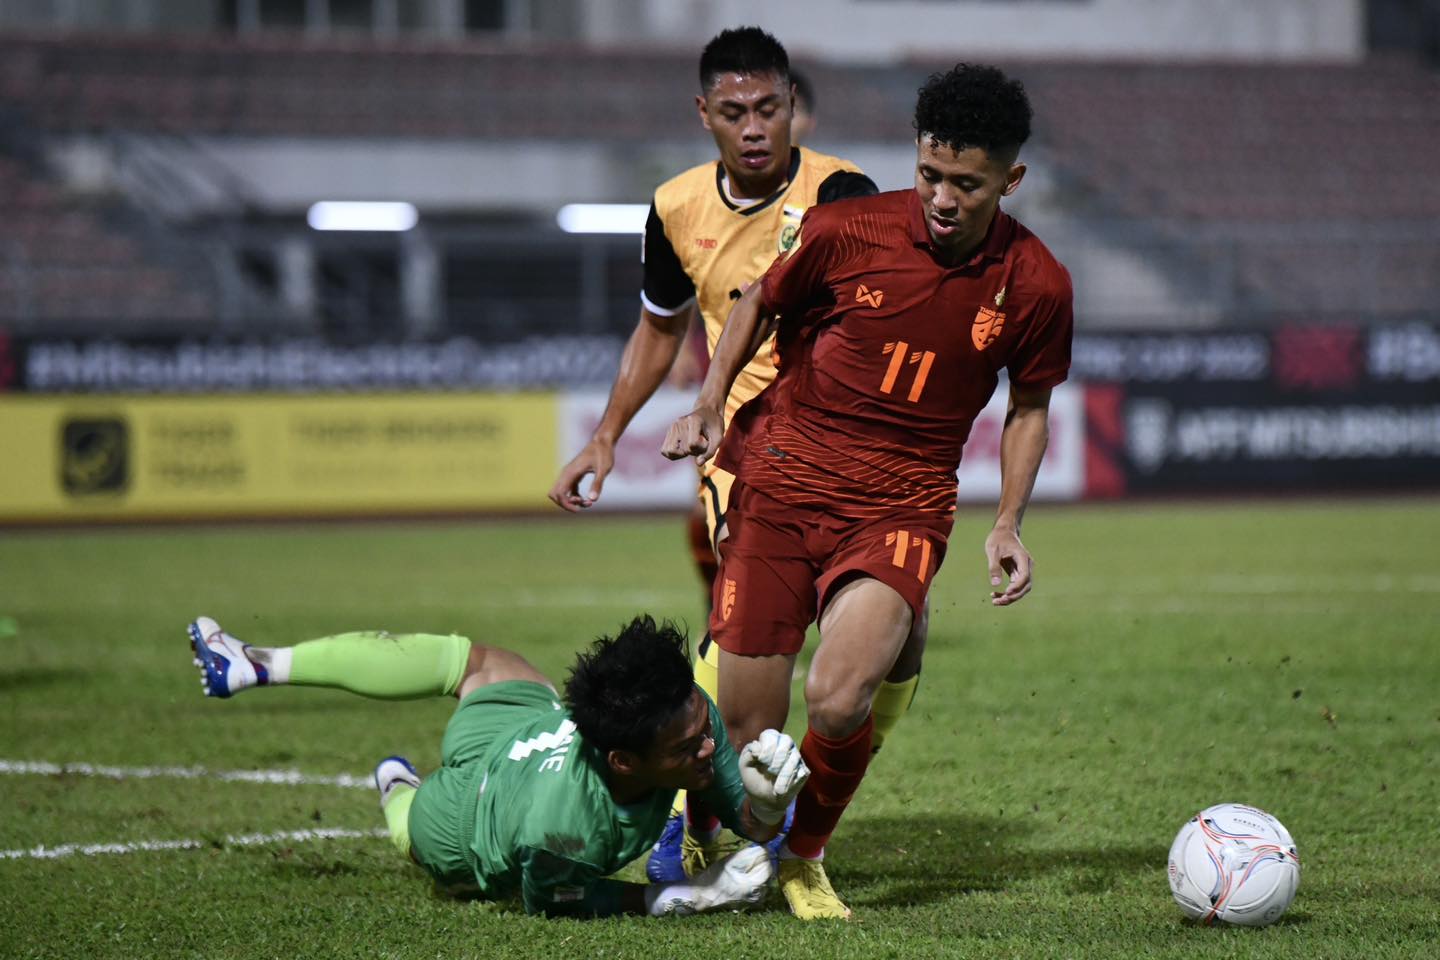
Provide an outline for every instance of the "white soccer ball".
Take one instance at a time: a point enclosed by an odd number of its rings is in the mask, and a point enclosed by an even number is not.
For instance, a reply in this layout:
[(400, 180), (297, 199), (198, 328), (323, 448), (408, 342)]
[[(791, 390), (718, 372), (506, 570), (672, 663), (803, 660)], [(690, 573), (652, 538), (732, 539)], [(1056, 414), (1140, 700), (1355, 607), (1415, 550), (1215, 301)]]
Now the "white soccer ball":
[(1175, 900), (1188, 917), (1208, 924), (1216, 921), (1253, 926), (1266, 926), (1279, 918), (1293, 901), (1300, 881), (1300, 861), (1290, 832), (1274, 817), (1255, 807), (1227, 802), (1204, 809), (1182, 825), (1169, 853), (1168, 879)]

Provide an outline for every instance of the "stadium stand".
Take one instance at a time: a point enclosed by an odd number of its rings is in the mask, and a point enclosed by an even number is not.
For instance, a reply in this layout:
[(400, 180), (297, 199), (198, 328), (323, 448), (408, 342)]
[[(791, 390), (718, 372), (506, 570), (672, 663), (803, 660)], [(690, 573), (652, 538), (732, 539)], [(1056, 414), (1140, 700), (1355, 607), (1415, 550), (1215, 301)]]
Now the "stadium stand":
[[(1121, 238), (1164, 272), (1180, 300), (1211, 298), (1249, 322), (1418, 313), (1440, 299), (1440, 183), (1429, 168), (1440, 149), (1440, 75), (1411, 60), (1384, 59), (1356, 64), (1036, 62), (1007, 65), (1026, 80), (1040, 118), (1034, 150), (1056, 174), (1058, 209), (1078, 223), (1094, 217), (1122, 223)], [(303, 37), (297, 34), (121, 36), (73, 33), (0, 35), (0, 106), (48, 137), (124, 134), (265, 138), (478, 139), (617, 142), (694, 139), (694, 116), (685, 92), (694, 86), (690, 51), (603, 51), (577, 46)], [(845, 104), (844, 135), (849, 142), (893, 143), (913, 135), (906, 122), (913, 91), (926, 74), (949, 64), (911, 62), (892, 67), (816, 65), (811, 73), (831, 104)], [(113, 237), (97, 244), (100, 276), (133, 245)], [(49, 203), (46, 186), (11, 167), (34, 203)], [(28, 256), (55, 246), (91, 246), (37, 238), (19, 241)], [(106, 232), (76, 212), (61, 230)], [(145, 280), (156, 291), (166, 285), (163, 272)]]
[(212, 317), (215, 308), (202, 287), (151, 254), (134, 236), (144, 233), (108, 223), (89, 205), (70, 202), (54, 184), (28, 171), (22, 161), (0, 154), (0, 223), (5, 224), (0, 249), (0, 313), (39, 322), (106, 323), (137, 321), (162, 325), (183, 324)]
[(1023, 74), (1036, 102), (1046, 149), (1072, 179), (1073, 194), (1094, 196), (1095, 206), (1150, 223), (1170, 245), (1190, 241), (1190, 255), (1207, 256), (1220, 244), (1233, 248), (1235, 299), (1269, 321), (1419, 312), (1429, 308), (1440, 292), (1440, 183), (1433, 175), (1430, 159), (1440, 153), (1440, 74), (1401, 60), (1353, 65), (1030, 65)]

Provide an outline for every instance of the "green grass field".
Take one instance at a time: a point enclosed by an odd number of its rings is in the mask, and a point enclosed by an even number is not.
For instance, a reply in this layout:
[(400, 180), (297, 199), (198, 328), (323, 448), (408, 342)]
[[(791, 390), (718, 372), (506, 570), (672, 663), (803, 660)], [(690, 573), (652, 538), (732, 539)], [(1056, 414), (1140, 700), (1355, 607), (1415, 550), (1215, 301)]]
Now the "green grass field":
[[(19, 771), (17, 762), (366, 775), (380, 756), (404, 751), (423, 768), (435, 765), (447, 702), (376, 703), (328, 691), (278, 689), (223, 702), (203, 699), (183, 633), (188, 619), (207, 612), (247, 641), (276, 645), (351, 628), (452, 631), (519, 649), (556, 678), (582, 642), (642, 609), (704, 627), (678, 520), (590, 518), (441, 524), (286, 526), (0, 533), (0, 608), (19, 628), (0, 631), (0, 890), (0, 956), (9, 957), (757, 957), (1352, 957), (1434, 957), (1440, 926), (1440, 500), (1032, 508), (1025, 537), (1039, 564), (1035, 593), (1008, 611), (990, 608), (981, 546), (989, 517), (963, 511), (934, 594), (931, 639), (918, 702), (876, 763), (829, 849), (830, 876), (856, 912), (851, 924), (801, 925), (775, 897), (762, 913), (676, 920), (544, 921), (503, 906), (445, 901), (372, 830), (383, 825), (369, 788)], [(1305, 865), (1299, 898), (1281, 923), (1263, 930), (1211, 929), (1183, 922), (1165, 883), (1166, 850), (1183, 820), (1201, 807), (1233, 799), (1276, 813), (1294, 833)], [(196, 840), (200, 847), (35, 857), (35, 847)], [(226, 837), (339, 828), (362, 836), (236, 844)]]

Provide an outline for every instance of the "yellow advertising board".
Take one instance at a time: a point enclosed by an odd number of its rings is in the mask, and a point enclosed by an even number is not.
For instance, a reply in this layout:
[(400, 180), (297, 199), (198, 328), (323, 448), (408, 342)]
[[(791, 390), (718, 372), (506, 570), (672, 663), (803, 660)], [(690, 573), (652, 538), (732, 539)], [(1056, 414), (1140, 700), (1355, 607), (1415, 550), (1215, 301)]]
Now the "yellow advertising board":
[(397, 514), (543, 507), (556, 465), (556, 398), (550, 394), (266, 395), (170, 397), (0, 394), (0, 521), (166, 517)]

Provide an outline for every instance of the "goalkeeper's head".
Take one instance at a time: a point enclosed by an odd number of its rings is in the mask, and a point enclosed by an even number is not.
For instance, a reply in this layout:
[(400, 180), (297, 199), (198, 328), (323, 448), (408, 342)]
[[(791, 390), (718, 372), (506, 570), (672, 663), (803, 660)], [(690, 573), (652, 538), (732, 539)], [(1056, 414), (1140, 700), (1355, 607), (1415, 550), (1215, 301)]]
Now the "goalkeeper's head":
[(582, 738), (605, 757), (612, 772), (637, 788), (705, 789), (713, 780), (713, 742), (709, 704), (694, 683), (685, 635), (669, 621), (658, 623), (647, 614), (636, 617), (614, 637), (602, 636), (579, 654), (565, 685), (565, 701)]

